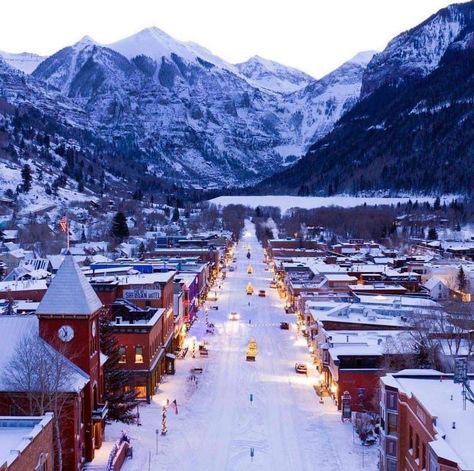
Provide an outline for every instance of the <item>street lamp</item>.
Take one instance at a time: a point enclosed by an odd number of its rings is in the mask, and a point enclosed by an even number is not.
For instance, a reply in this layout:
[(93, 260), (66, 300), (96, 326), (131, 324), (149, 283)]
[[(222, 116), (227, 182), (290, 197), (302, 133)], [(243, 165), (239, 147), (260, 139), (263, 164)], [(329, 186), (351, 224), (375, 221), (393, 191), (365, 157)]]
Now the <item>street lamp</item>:
[(168, 402), (164, 401), (162, 403), (162, 412), (161, 431), (161, 435), (166, 435), (167, 433), (166, 417), (167, 411), (167, 403)]
[(142, 425), (140, 419), (139, 407), (139, 403), (137, 400), (137, 426), (141, 426)]

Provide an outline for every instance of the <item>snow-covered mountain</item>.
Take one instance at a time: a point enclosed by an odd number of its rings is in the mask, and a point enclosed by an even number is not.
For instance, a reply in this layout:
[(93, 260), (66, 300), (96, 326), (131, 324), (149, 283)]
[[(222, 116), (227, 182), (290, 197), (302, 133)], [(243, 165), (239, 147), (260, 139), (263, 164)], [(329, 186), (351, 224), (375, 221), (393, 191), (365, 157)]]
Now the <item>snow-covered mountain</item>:
[(254, 56), (247, 61), (242, 63), (236, 64), (236, 67), (241, 74), (257, 87), (281, 93), (290, 92), (294, 92), (305, 87), (311, 83), (315, 82), (314, 78), (296, 69), (285, 66), (273, 61), (258, 56)]
[(305, 147), (314, 143), (331, 131), (341, 116), (348, 111), (357, 103), (361, 90), (362, 77), (367, 66), (376, 51), (366, 51), (358, 54), (318, 81), (312, 81), (303, 89), (293, 94), (290, 99), (293, 103), (293, 113), (291, 120), (295, 124), (294, 129), (295, 134), (300, 140), (294, 139)]
[(106, 141), (136, 150), (137, 157), (148, 162), (150, 171), (165, 178), (177, 180), (188, 185), (240, 185), (252, 183), (290, 164), (300, 157), (315, 140), (329, 132), (342, 114), (353, 106), (359, 96), (362, 70), (367, 61), (350, 61), (319, 81), (297, 70), (257, 57), (241, 64), (229, 64), (196, 44), (178, 41), (156, 28), (149, 28), (120, 41), (104, 46), (87, 37), (72, 46), (64, 48), (42, 62), (31, 75), (35, 80), (46, 85), (49, 90), (56, 90), (87, 114), (94, 126), (95, 133)]
[(294, 165), (258, 185), (265, 192), (297, 192), (303, 195), (348, 192), (392, 191), (438, 193), (472, 193), (474, 174), (474, 120), (473, 116), (474, 90), (474, 1), (453, 5), (441, 10), (418, 26), (392, 40), (384, 51), (375, 55), (364, 69), (367, 57), (362, 61), (362, 99), (336, 123), (332, 131), (311, 146), (307, 154)]
[(14, 68), (19, 70), (27, 74), (31, 74), (35, 69), (45, 58), (45, 57), (35, 54), (26, 52), (20, 53), (9, 53), (0, 51), (0, 55), (4, 60), (8, 64)]
[(399, 35), (390, 41), (386, 48), (380, 53), (375, 55), (364, 74), (362, 92), (362, 97), (368, 96), (375, 90), (384, 85), (398, 85), (410, 79), (425, 77), (435, 69), (448, 48), (464, 28), (472, 22), (474, 14), (473, 1), (462, 4), (453, 4), (433, 15), (419, 25)]

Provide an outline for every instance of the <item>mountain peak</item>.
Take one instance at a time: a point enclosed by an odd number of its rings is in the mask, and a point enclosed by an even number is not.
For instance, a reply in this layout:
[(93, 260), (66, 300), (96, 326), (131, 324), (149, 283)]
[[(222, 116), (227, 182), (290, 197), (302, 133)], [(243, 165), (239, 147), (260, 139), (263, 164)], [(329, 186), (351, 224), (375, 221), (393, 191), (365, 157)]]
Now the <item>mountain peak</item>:
[(279, 63), (262, 57), (258, 55), (254, 55), (245, 62), (234, 65), (239, 71), (252, 85), (265, 88), (272, 91), (290, 93), (303, 88), (314, 80), (312, 77), (297, 69), (283, 65)]
[(131, 59), (140, 55), (145, 55), (160, 63), (163, 57), (169, 58), (174, 53), (186, 59), (195, 59), (183, 43), (174, 39), (169, 35), (158, 28), (153, 26), (142, 30), (132, 35), (113, 43), (106, 45), (111, 49), (115, 50), (127, 58)]
[(73, 47), (77, 48), (81, 48), (92, 45), (98, 45), (98, 43), (88, 35), (83, 36), (80, 40), (73, 45)]
[(367, 50), (369, 51), (362, 51), (358, 53), (347, 62), (352, 63), (359, 64), (363, 66), (367, 66), (372, 59), (375, 54), (377, 54), (377, 51), (371, 50)]
[(36, 54), (27, 52), (17, 53), (11, 53), (0, 51), (0, 59), (2, 59), (10, 66), (23, 72), (27, 74), (31, 74), (35, 69), (45, 58)]

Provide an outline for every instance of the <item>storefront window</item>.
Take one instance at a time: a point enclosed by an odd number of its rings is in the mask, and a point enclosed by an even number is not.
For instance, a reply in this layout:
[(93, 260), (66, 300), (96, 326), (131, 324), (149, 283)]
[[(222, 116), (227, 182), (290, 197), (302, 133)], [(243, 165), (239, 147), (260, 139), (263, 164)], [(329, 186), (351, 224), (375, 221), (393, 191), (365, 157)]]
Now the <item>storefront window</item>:
[(135, 389), (136, 396), (138, 399), (142, 399), (146, 398), (146, 386), (144, 385), (136, 385), (134, 389)]
[(136, 346), (135, 349), (135, 363), (142, 363), (144, 362), (143, 355), (143, 347), (141, 346)]

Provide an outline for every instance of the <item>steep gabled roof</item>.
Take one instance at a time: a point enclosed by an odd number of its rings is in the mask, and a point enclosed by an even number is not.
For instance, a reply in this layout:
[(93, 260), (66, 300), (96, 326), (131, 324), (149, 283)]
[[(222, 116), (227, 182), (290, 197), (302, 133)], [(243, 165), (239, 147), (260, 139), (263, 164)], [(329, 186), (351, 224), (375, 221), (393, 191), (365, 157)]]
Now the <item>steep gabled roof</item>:
[(72, 255), (66, 255), (63, 262), (58, 270), (56, 275), (53, 279), (36, 312), (37, 314), (68, 315), (89, 315), (97, 311), (102, 305), (95, 292), (75, 261)]

